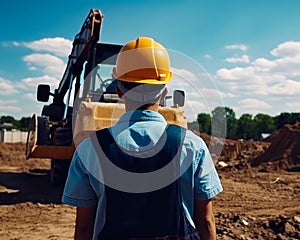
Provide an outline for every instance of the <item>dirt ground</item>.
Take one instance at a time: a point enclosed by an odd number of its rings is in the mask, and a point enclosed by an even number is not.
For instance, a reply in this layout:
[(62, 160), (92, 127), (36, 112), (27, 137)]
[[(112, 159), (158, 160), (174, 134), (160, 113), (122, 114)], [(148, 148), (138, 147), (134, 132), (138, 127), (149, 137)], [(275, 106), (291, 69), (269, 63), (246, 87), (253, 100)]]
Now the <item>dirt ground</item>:
[[(218, 239), (239, 239), (243, 240), (258, 239), (300, 239), (300, 183), (299, 172), (295, 172), (280, 170), (270, 171), (265, 168), (253, 168), (240, 156), (246, 156), (251, 151), (247, 148), (242, 154), (237, 155), (234, 162), (223, 156), (223, 160), (227, 163), (227, 167), (217, 167), (225, 191), (214, 199), (214, 210), (216, 219)], [(16, 240), (73, 239), (75, 212), (74, 208), (60, 203), (62, 189), (51, 185), (49, 178), (50, 159), (35, 159), (25, 160), (24, 152), (25, 148), (24, 144), (4, 144), (0, 142), (0, 239), (7, 240)]]

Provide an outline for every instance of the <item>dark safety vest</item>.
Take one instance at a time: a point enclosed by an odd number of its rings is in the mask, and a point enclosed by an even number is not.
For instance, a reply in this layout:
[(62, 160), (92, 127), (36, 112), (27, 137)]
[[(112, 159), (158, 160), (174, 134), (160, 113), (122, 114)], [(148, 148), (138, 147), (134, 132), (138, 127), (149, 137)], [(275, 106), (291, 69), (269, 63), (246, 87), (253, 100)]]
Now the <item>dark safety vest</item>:
[[(103, 228), (98, 237), (99, 240), (143, 239), (164, 239), (171, 240), (180, 239), (193, 240), (200, 239), (196, 230), (189, 222), (184, 212), (180, 188), (180, 154), (185, 136), (185, 129), (175, 125), (168, 125), (164, 134), (167, 135), (161, 137), (158, 144), (162, 141), (166, 142), (159, 152), (153, 156), (146, 158), (138, 158), (123, 152), (114, 140), (108, 129), (103, 129), (96, 132), (97, 140), (102, 150), (108, 159), (118, 167), (127, 171), (138, 173), (148, 173), (162, 168), (171, 162), (174, 163), (172, 168), (174, 172), (178, 176), (176, 180), (167, 186), (157, 190), (149, 192), (138, 193), (124, 192), (105, 185), (106, 205), (106, 220)], [(104, 183), (106, 173), (103, 170)], [(101, 158), (99, 160), (101, 165)], [(176, 155), (179, 150), (180, 152)]]

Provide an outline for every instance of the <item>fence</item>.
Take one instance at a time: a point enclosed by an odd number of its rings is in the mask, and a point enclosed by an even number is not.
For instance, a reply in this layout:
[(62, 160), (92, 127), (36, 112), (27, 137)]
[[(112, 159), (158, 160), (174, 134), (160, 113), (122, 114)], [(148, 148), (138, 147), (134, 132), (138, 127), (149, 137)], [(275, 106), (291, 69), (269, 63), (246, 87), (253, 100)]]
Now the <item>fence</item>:
[(2, 130), (0, 130), (0, 141), (7, 143), (14, 143), (19, 142), (26, 143), (27, 139), (27, 133), (26, 131), (22, 131), (16, 130), (8, 131), (4, 129)]

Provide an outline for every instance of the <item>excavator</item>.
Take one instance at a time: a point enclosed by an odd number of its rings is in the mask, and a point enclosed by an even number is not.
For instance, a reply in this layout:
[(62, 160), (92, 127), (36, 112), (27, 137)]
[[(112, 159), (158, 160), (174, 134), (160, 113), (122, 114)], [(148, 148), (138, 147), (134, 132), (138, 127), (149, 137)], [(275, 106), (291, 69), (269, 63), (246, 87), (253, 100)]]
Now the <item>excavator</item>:
[[(51, 97), (53, 102), (43, 106), (41, 114), (33, 114), (28, 127), (28, 131), (26, 149), (26, 158), (51, 159), (50, 182), (56, 185), (64, 185), (72, 157), (78, 145), (93, 132), (105, 128), (109, 127), (116, 123), (120, 117), (125, 111), (124, 105), (115, 92), (115, 79), (111, 76), (112, 69), (116, 62), (117, 56), (123, 45), (100, 42), (100, 34), (104, 16), (100, 10), (91, 9), (81, 28), (80, 32), (76, 34), (73, 42), (73, 46), (66, 65), (65, 71), (57, 88), (51, 93), (51, 86), (46, 84), (39, 84), (37, 87), (37, 101), (47, 103)], [(180, 90), (173, 90), (173, 96), (167, 96), (161, 103), (159, 111), (170, 124), (175, 124), (187, 128), (187, 121), (183, 111), (184, 99), (184, 91)], [(168, 107), (165, 100), (173, 98), (173, 105)]]

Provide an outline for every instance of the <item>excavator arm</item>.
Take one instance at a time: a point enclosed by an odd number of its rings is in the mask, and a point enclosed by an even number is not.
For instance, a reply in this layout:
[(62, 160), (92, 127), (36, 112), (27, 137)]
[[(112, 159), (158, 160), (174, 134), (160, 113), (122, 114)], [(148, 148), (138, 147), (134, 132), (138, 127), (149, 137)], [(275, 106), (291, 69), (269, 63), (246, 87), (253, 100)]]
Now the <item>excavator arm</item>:
[(57, 90), (57, 95), (53, 96), (59, 98), (64, 97), (69, 88), (70, 82), (72, 82), (76, 76), (80, 75), (83, 69), (83, 65), (87, 60), (91, 66), (92, 69), (96, 64), (94, 60), (96, 56), (92, 56), (93, 52), (95, 54), (97, 43), (100, 38), (100, 32), (103, 19), (103, 14), (98, 10), (92, 9), (90, 12), (83, 25), (80, 32), (76, 35), (73, 43), (73, 47), (68, 61), (66, 69), (61, 81)]
[[(72, 49), (64, 73), (57, 89), (55, 89), (54, 93), (50, 93), (50, 86), (42, 84), (38, 86), (37, 95), (37, 101), (48, 102), (50, 96), (54, 96), (51, 105), (44, 105), (41, 116), (34, 114), (30, 123), (27, 140), (26, 154), (27, 158), (61, 158), (70, 159), (74, 151), (74, 147), (69, 140), (68, 146), (57, 146), (57, 141), (54, 136), (61, 135), (66, 138), (68, 134), (55, 133), (61, 128), (65, 128), (61, 131), (68, 129), (72, 132), (72, 124), (75, 125), (76, 118), (72, 119), (72, 115), (73, 107), (80, 107), (78, 106), (69, 107), (71, 89), (75, 79), (74, 101), (80, 89), (87, 92), (89, 90), (89, 73), (100, 64), (115, 65), (116, 57), (122, 46), (117, 44), (99, 43), (102, 24), (104, 17), (100, 10), (91, 9), (81, 28), (80, 32), (75, 36)], [(81, 83), (82, 74), (84, 77), (84, 84)], [(87, 96), (86, 92), (82, 96)], [(60, 143), (65, 141), (58, 140)]]

